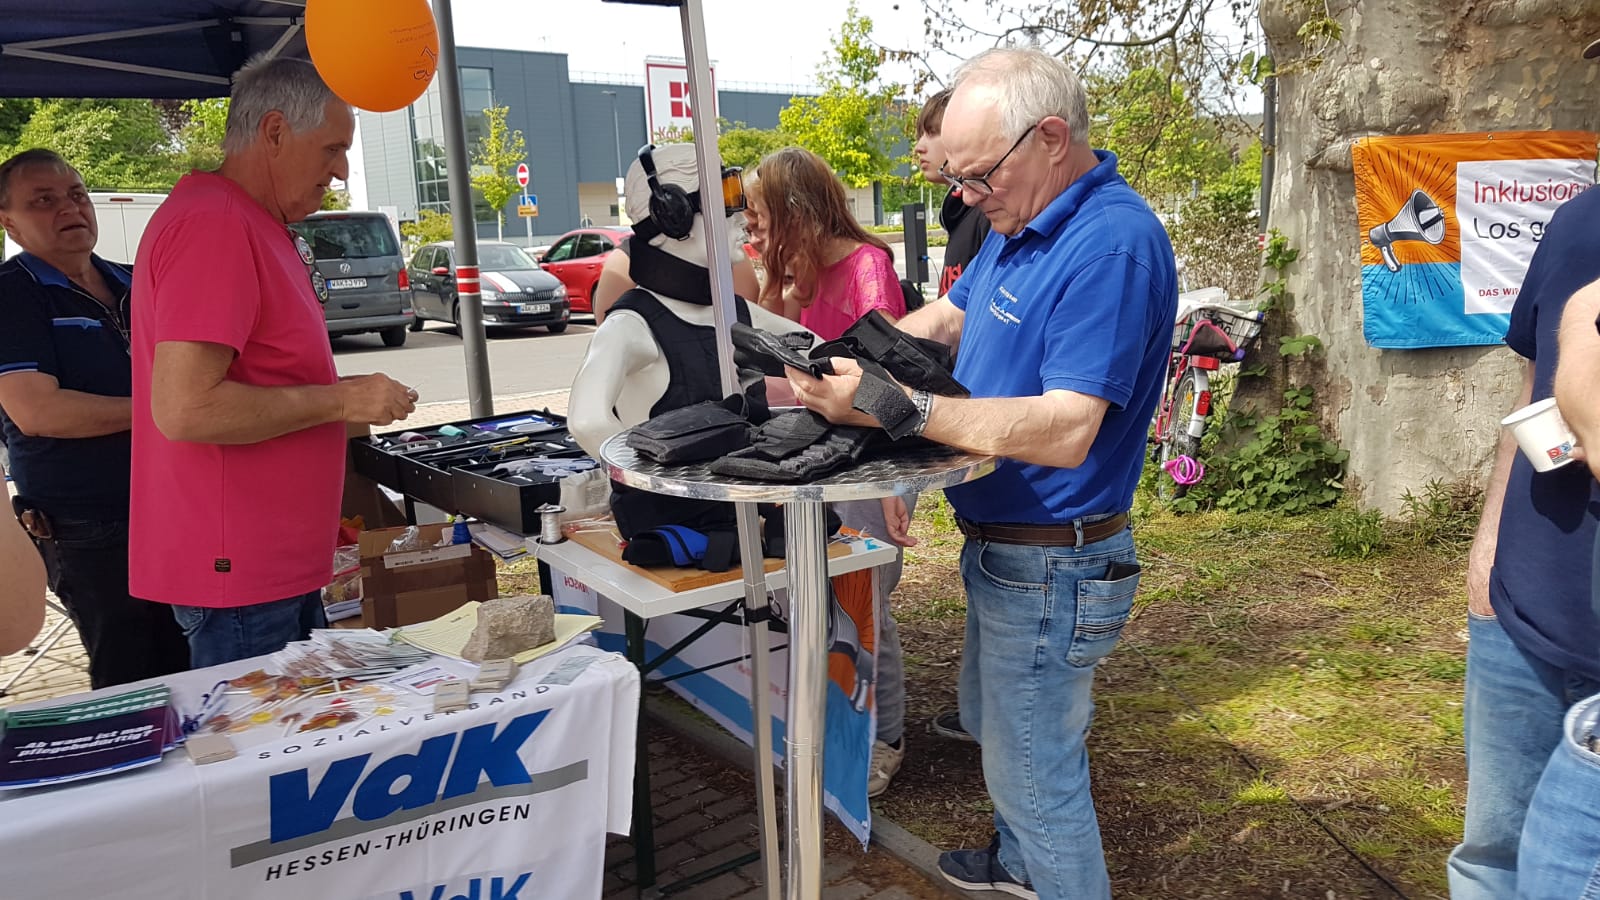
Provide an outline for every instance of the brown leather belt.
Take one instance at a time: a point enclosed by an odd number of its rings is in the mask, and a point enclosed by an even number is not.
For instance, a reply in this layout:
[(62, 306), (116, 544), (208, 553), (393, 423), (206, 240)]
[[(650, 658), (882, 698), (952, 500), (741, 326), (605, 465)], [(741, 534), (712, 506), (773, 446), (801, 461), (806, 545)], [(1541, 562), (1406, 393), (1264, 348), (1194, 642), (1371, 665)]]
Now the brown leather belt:
[(1055, 547), (1066, 546), (1079, 547), (1109, 538), (1121, 532), (1128, 524), (1128, 514), (1123, 512), (1106, 519), (1082, 524), (1081, 528), (1072, 524), (1058, 525), (1041, 525), (994, 523), (977, 523), (962, 519), (956, 520), (960, 531), (969, 538), (994, 543)]

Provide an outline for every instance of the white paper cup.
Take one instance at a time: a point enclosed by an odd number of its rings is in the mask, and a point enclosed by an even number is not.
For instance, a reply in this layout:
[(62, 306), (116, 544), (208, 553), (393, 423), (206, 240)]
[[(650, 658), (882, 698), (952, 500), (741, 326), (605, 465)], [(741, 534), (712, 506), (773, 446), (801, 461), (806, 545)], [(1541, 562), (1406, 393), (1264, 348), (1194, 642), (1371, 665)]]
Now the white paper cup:
[(1502, 419), (1502, 425), (1510, 428), (1522, 451), (1537, 472), (1550, 471), (1573, 461), (1572, 451), (1578, 441), (1560, 414), (1555, 398), (1547, 398), (1519, 409)]

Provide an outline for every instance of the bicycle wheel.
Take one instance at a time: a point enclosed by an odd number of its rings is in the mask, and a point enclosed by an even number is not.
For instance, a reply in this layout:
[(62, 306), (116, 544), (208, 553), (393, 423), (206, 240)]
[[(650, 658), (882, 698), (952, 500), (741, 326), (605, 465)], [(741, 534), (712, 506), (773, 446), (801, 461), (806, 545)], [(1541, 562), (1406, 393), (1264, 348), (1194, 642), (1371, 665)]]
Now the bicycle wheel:
[(1198, 457), (1200, 442), (1199, 434), (1203, 434), (1209, 410), (1201, 413), (1201, 404), (1209, 390), (1209, 378), (1204, 370), (1189, 367), (1179, 378), (1169, 418), (1169, 425), (1162, 437), (1160, 461), (1162, 473), (1157, 482), (1159, 496), (1165, 499), (1176, 499), (1185, 495), (1190, 485), (1178, 484), (1164, 469), (1167, 462), (1180, 456)]

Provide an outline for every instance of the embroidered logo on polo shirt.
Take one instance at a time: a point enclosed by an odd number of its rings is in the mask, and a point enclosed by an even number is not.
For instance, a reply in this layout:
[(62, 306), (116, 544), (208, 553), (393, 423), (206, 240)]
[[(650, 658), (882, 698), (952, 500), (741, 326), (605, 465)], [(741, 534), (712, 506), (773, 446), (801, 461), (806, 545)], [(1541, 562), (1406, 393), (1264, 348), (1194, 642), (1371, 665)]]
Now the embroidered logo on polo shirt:
[(997, 290), (998, 295), (989, 301), (989, 312), (997, 319), (1005, 324), (1014, 326), (1021, 324), (1021, 318), (1013, 312), (1013, 308), (1022, 301), (1002, 285)]
[(231, 559), (227, 558), (214, 558), (214, 570), (218, 573), (227, 573), (231, 572)]

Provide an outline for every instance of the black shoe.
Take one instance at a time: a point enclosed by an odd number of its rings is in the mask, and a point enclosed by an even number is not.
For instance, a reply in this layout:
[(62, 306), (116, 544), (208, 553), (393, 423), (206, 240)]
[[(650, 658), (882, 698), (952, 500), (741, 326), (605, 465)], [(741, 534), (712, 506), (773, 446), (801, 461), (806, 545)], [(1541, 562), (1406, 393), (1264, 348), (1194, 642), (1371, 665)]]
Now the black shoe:
[(962, 727), (958, 710), (950, 710), (936, 716), (930, 723), (929, 730), (933, 733), (950, 739), (976, 743), (976, 739)]
[(970, 891), (997, 891), (1018, 897), (1036, 900), (1039, 896), (1030, 883), (1018, 881), (1005, 870), (998, 860), (999, 839), (997, 835), (988, 848), (980, 850), (967, 849), (944, 852), (939, 856), (938, 865), (941, 873), (953, 884)]

